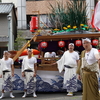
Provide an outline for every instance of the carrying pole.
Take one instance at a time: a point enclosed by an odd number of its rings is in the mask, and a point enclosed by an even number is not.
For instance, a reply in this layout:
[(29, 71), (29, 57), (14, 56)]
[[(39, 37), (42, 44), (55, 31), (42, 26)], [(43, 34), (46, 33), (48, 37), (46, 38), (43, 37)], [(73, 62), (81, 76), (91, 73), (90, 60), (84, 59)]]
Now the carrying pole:
[(27, 42), (17, 53), (14, 57), (13, 60), (15, 61), (21, 54), (28, 46), (32, 40), (36, 39), (36, 37), (39, 33), (40, 32), (36, 32), (32, 38), (32, 39)]

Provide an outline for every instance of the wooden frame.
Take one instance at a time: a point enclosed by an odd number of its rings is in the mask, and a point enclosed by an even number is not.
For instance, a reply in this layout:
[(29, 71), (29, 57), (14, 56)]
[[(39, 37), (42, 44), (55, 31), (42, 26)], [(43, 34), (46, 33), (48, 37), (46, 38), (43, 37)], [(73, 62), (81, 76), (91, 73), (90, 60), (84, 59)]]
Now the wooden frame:
[(42, 58), (41, 64), (51, 64), (55, 62), (59, 59), (61, 59), (59, 57), (55, 57), (51, 58), (50, 57), (46, 58)]
[(45, 58), (42, 57), (41, 60), (41, 64), (38, 65), (38, 70), (44, 70), (55, 71), (59, 70), (57, 69), (57, 65), (51, 65), (54, 63), (59, 59), (61, 58), (57, 57), (49, 58), (51, 57)]
[(88, 34), (84, 33), (86, 34), (82, 33), (84, 34), (73, 34), (63, 35), (59, 35), (45, 36), (37, 36), (36, 39), (34, 39), (35, 42), (46, 41), (57, 41), (61, 40), (74, 39), (87, 38), (85, 37), (92, 38), (96, 38), (100, 37), (100, 33), (94, 33)]

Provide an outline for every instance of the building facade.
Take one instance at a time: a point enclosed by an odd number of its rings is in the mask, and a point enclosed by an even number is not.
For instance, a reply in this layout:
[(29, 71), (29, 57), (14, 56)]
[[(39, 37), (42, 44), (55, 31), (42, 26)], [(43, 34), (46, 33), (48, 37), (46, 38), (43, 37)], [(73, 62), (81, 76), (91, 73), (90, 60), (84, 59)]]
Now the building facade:
[(3, 54), (2, 54), (4, 50), (14, 50), (14, 41), (16, 37), (17, 33), (17, 19), (14, 5), (11, 3), (0, 3), (0, 56), (1, 58)]
[(14, 4), (16, 9), (17, 9), (17, 17), (18, 27), (16, 28), (21, 29), (27, 29), (26, 26), (27, 26), (26, 21), (26, 0), (2, 0), (2, 3), (13, 3)]
[[(49, 3), (53, 4), (54, 6), (56, 2), (56, 1), (60, 1), (63, 2), (61, 1), (65, 2), (67, 0), (2, 0), (2, 2), (13, 2), (15, 5), (17, 9), (17, 17), (18, 25), (18, 29), (28, 29), (30, 28), (29, 23), (31, 19), (31, 16), (35, 15), (34, 16), (40, 15), (40, 26), (42, 26), (44, 22), (48, 27), (49, 25), (48, 15), (50, 12), (49, 7)], [(87, 7), (87, 18), (90, 19), (91, 19), (92, 13), (93, 15), (94, 8), (96, 4), (98, 1), (99, 0), (83, 0), (86, 1)], [(38, 12), (39, 10), (39, 14)]]

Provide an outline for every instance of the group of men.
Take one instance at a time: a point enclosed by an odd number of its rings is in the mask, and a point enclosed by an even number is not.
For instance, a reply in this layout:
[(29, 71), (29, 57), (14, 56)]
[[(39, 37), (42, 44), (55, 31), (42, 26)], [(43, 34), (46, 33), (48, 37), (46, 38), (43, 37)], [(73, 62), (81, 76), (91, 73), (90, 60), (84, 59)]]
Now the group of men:
[(59, 59), (56, 63), (52, 63), (54, 64), (52, 65), (57, 64), (59, 72), (62, 72), (64, 68), (65, 71), (64, 74), (63, 88), (67, 90), (68, 94), (66, 95), (71, 96), (73, 96), (73, 92), (76, 92), (77, 90), (77, 79), (81, 80), (83, 85), (83, 89), (81, 90), (83, 90), (82, 95), (83, 93), (82, 100), (100, 100), (99, 89), (99, 80), (98, 82), (99, 76), (100, 60), (100, 56), (98, 51), (97, 49), (92, 47), (91, 42), (92, 41), (88, 38), (84, 38), (86, 39), (82, 39), (82, 43), (85, 50), (84, 49), (81, 53), (80, 60), (79, 58), (79, 54), (75, 51), (74, 50), (74, 43), (69, 43), (68, 48), (70, 50), (65, 51), (63, 55), (60, 60)]
[[(83, 90), (82, 95), (83, 93), (82, 100), (100, 100), (99, 91), (99, 87), (98, 80), (99, 74), (100, 58), (98, 50), (96, 48), (92, 48), (91, 41), (89, 38), (84, 38), (86, 39), (82, 39), (82, 43), (85, 50), (84, 49), (81, 53), (81, 57), (79, 59), (79, 54), (75, 51), (74, 50), (74, 43), (69, 43), (68, 48), (68, 50), (64, 52), (64, 53), (60, 59), (55, 63), (54, 63), (51, 65), (57, 64), (58, 69), (60, 73), (64, 70), (65, 70), (64, 76), (63, 87), (63, 88), (67, 90), (68, 94), (66, 95), (71, 96), (73, 96), (73, 93), (77, 91), (77, 79), (81, 80), (83, 85)], [(24, 78), (24, 85), (25, 83), (24, 90), (25, 88), (24, 95), (21, 97), (24, 98), (28, 95), (27, 94), (33, 93), (33, 97), (37, 97), (36, 92), (35, 94), (36, 88), (36, 81), (37, 65), (37, 61), (35, 57), (32, 57), (32, 52), (29, 48), (28, 52), (28, 56), (23, 59), (22, 66), (22, 75)], [(14, 75), (14, 70), (13, 61), (10, 57), (9, 59), (9, 53), (8, 51), (4, 51), (4, 56), (1, 60), (0, 71), (0, 78), (3, 78), (4, 81), (2, 87), (2, 94), (0, 98), (0, 99), (4, 97), (4, 92), (10, 91), (10, 97), (13, 98), (14, 98), (13, 94), (12, 93), (13, 87), (12, 82), (12, 78)], [(44, 56), (48, 56), (48, 54)]]
[[(32, 57), (32, 53), (31, 49), (28, 49), (27, 54), (28, 52), (28, 56), (23, 59), (22, 66), (22, 77), (24, 77), (24, 95), (21, 97), (24, 98), (28, 95), (26, 94), (30, 94), (33, 93), (33, 97), (37, 97), (36, 92), (35, 94), (36, 88), (36, 82), (37, 66), (37, 59), (34, 57)], [(4, 98), (4, 93), (6, 92), (10, 92), (10, 96), (11, 98), (15, 98), (15, 97), (12, 92), (13, 90), (12, 76), (13, 78), (14, 76), (14, 64), (13, 59), (9, 57), (9, 53), (8, 51), (4, 51), (3, 56), (3, 57), (0, 61), (0, 78), (3, 78), (2, 91), (2, 95), (1, 93), (0, 99)]]

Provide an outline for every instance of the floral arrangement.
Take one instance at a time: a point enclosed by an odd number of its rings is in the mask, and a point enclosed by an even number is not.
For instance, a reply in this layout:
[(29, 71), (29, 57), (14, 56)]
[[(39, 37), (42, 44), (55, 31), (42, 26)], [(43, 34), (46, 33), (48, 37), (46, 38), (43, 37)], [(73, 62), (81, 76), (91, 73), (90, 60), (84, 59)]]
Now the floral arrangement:
[(52, 30), (53, 33), (62, 32), (66, 32), (77, 31), (81, 30), (88, 31), (89, 29), (88, 25), (82, 24), (80, 24), (80, 28), (76, 27), (78, 26), (74, 26), (68, 25), (67, 27), (63, 27), (62, 31), (61, 29), (58, 29), (56, 28)]
[(59, 1), (58, 3), (58, 0), (56, 6), (52, 5), (51, 3), (50, 5), (50, 9), (52, 13), (50, 14), (49, 15), (50, 22), (53, 30), (52, 31), (53, 33), (62, 32), (67, 31), (65, 32), (76, 31), (82, 31), (80, 30), (88, 31), (89, 29), (88, 25), (87, 24), (87, 17), (86, 13), (87, 9), (86, 11), (87, 6), (85, 1), (81, 0), (69, 0), (71, 1), (66, 1), (66, 2), (64, 5), (63, 2)]

